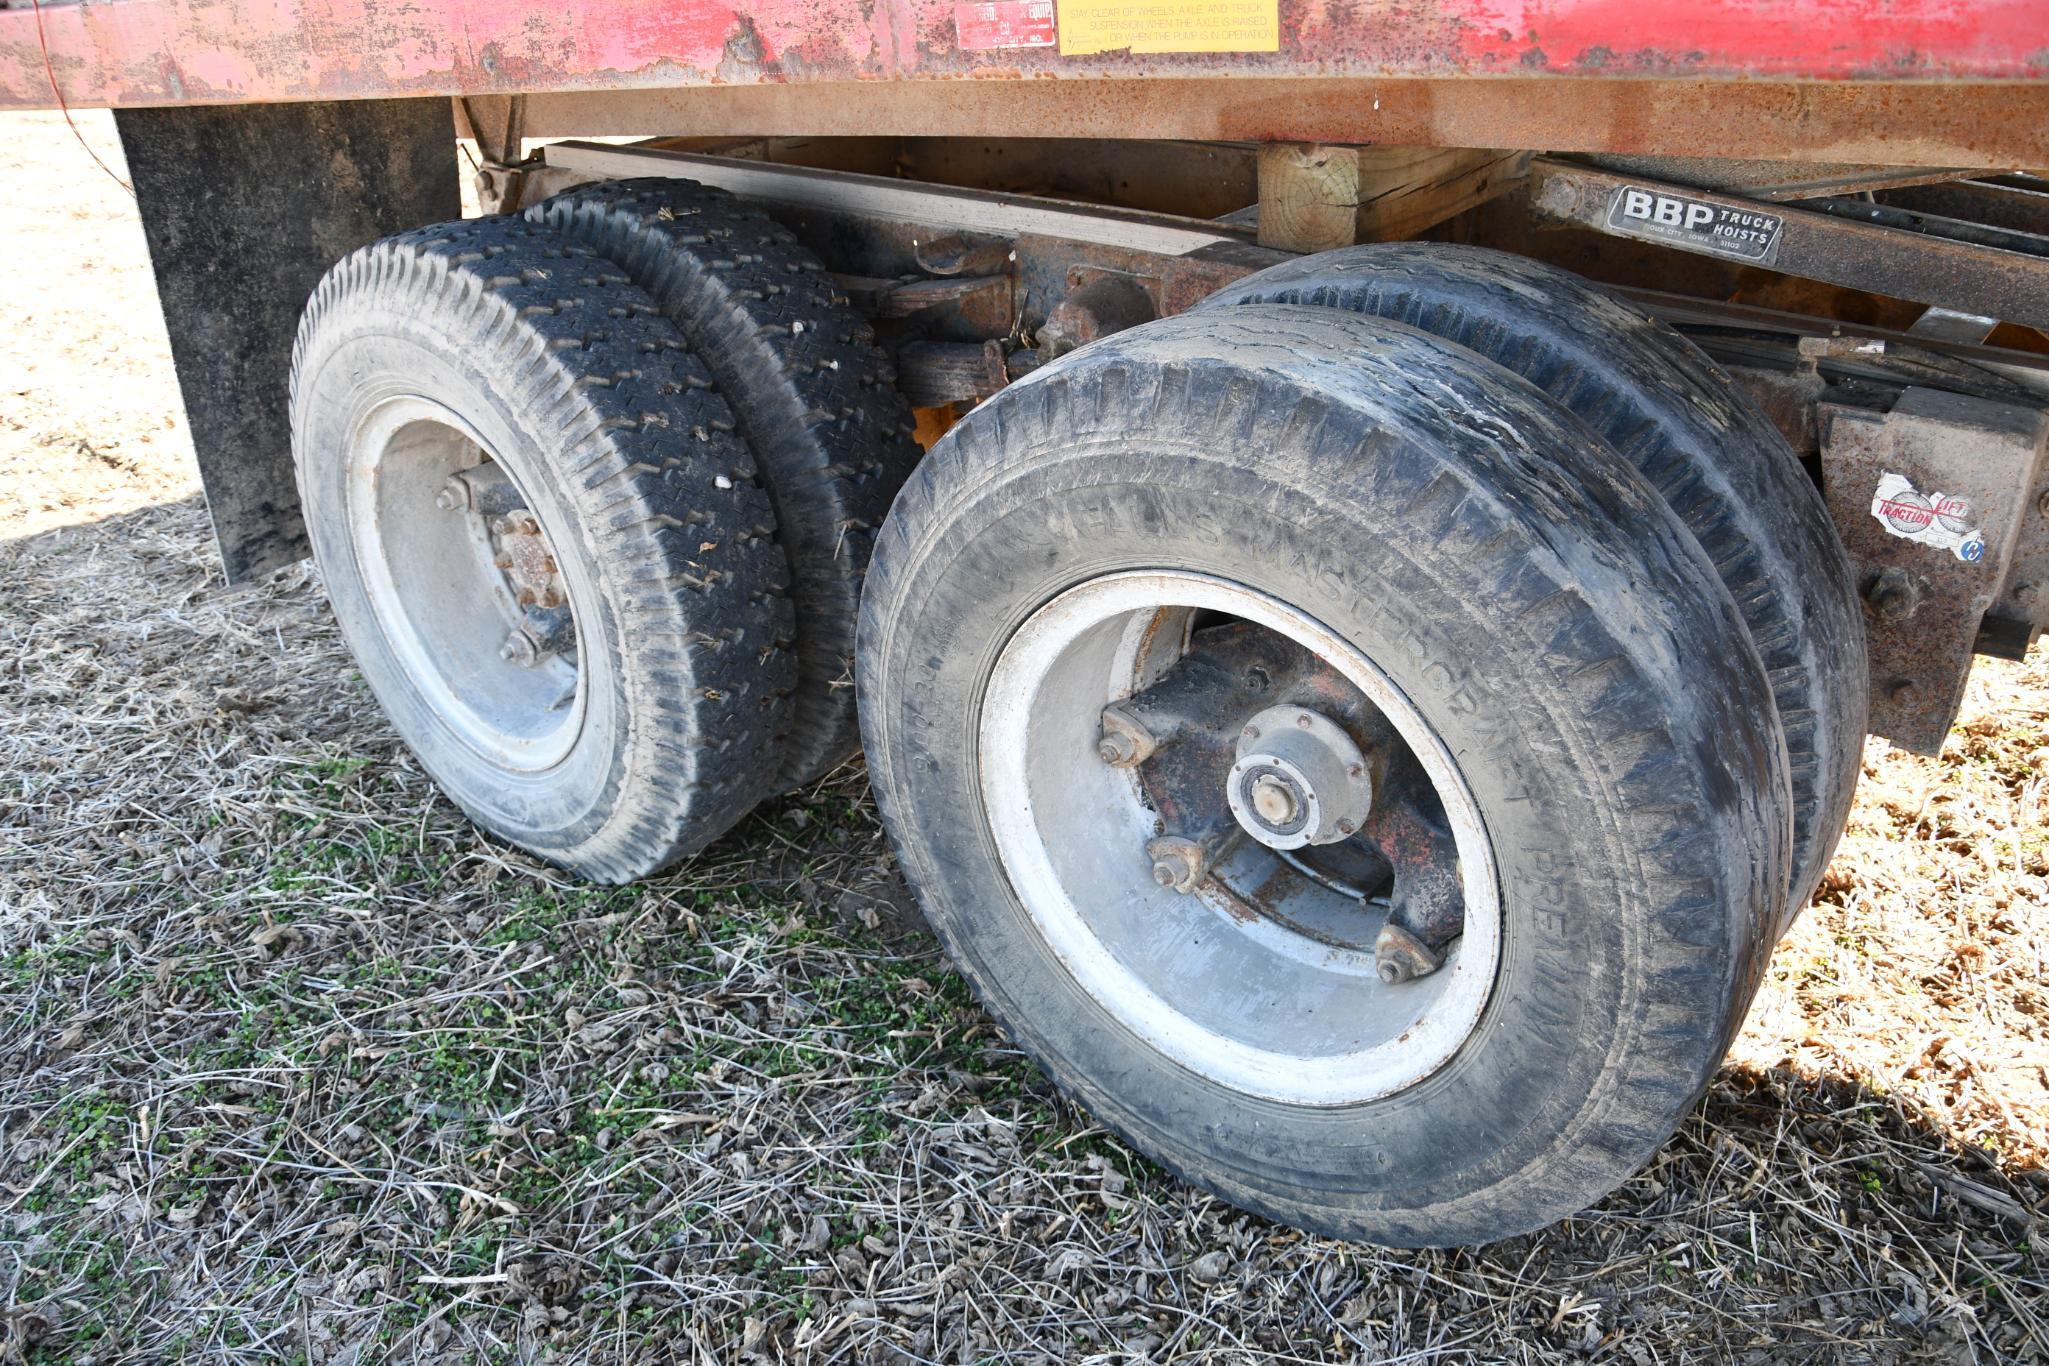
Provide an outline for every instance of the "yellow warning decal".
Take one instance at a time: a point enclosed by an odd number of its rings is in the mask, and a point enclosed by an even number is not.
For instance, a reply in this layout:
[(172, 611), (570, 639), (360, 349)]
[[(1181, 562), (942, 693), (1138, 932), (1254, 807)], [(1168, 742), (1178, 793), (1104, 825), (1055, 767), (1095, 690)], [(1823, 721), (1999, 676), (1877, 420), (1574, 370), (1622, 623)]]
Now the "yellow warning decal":
[(1127, 49), (1135, 53), (1236, 52), (1277, 51), (1279, 46), (1278, 0), (1058, 0), (1059, 47), (1063, 55), (1081, 55)]

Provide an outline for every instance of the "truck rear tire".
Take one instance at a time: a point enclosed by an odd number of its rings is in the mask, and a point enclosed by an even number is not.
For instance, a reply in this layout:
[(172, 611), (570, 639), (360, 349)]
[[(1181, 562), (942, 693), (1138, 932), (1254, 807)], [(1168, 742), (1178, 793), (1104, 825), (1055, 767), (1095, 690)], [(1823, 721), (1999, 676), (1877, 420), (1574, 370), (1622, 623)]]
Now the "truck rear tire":
[(629, 881), (699, 849), (744, 815), (770, 788), (794, 678), (785, 569), (753, 461), (707, 374), (648, 296), (590, 249), (520, 220), (489, 219), (423, 228), (364, 247), (335, 266), (314, 292), (300, 325), (292, 373), (292, 437), (306, 522), (334, 612), (365, 679), (424, 768), (480, 827), (596, 880)]
[[(906, 877), (979, 998), (1068, 1094), (1154, 1159), (1237, 1205), (1324, 1234), (1406, 1245), (1473, 1244), (1533, 1229), (1591, 1204), (1641, 1165), (1694, 1103), (1745, 1015), (1786, 897), (1791, 834), (1783, 742), (1762, 663), (1712, 564), (1643, 476), (1527, 382), (1463, 349), (1399, 324), (1328, 309), (1254, 305), (1152, 322), (1087, 347), (1010, 386), (954, 427), (907, 484), (880, 539), (863, 606), (859, 670), (869, 771)], [(1155, 855), (1211, 785), (1241, 784), (1244, 765), (1184, 764), (1203, 727), (1279, 753), (1253, 783), (1255, 803), (1285, 786), (1273, 773), (1324, 771), (1304, 789), (1326, 822), (1409, 760), (1427, 775), (1464, 909), (1438, 968), (1392, 985), (1368, 947), (1394, 919), (1304, 857), (1352, 851), (1347, 815), (1313, 837), (1289, 833), (1286, 792), (1195, 864), (1189, 892), (1172, 887), (1174, 847)], [(1192, 730), (1166, 731), (1150, 708), (1198, 677), (1224, 703)], [(1176, 672), (1204, 650), (1213, 662), (1252, 645), (1276, 665)]]
[(1558, 268), (1490, 249), (1427, 243), (1389, 243), (1336, 250), (1271, 267), (1222, 291), (1201, 307), (1277, 302), (1333, 307), (1401, 322), (1461, 344), (1525, 377), (1573, 413), (1644, 473), (1706, 550), (1742, 613), (1770, 675), (1791, 762), (1795, 831), (1793, 891), (1780, 922), (1783, 932), (1816, 889), (1845, 827), (1860, 769), (1870, 687), (1861, 604), (1852, 573), (1818, 490), (1773, 424), (1709, 358), (1671, 328)]
[(529, 208), (526, 217), (584, 242), (614, 261), (655, 299), (709, 371), (755, 457), (790, 568), (798, 672), (791, 729), (780, 763), (778, 788), (804, 786), (842, 763), (859, 744), (852, 662), (859, 596), (876, 532), (921, 451), (911, 438), (912, 417), (865, 319), (850, 308), (818, 261), (785, 229), (723, 190), (677, 179), (641, 179), (577, 186)]

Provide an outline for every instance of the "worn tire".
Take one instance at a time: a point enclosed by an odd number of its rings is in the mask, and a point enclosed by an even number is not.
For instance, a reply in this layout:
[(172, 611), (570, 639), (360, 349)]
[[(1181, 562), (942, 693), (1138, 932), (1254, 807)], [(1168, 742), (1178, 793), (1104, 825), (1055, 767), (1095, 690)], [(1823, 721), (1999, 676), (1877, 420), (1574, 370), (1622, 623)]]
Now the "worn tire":
[(1394, 320), (1455, 341), (1522, 375), (1571, 411), (1646, 474), (1706, 550), (1740, 609), (1771, 677), (1791, 762), (1795, 831), (1794, 874), (1782, 929), (1812, 897), (1843, 831), (1860, 769), (1869, 690), (1862, 610), (1853, 575), (1819, 493), (1774, 425), (1717, 365), (1673, 329), (1555, 267), (1484, 248), (1394, 242), (1326, 252), (1264, 270), (1214, 295), (1203, 307), (1275, 301), (1333, 307)]
[[(1326, 309), (1252, 306), (1156, 321), (1072, 353), (981, 405), (939, 444), (906, 487), (880, 540), (863, 607), (860, 672), (868, 768), (906, 877), (979, 997), (1070, 1095), (1153, 1158), (1238, 1205), (1322, 1233), (1414, 1246), (1476, 1243), (1535, 1228), (1592, 1203), (1641, 1165), (1693, 1104), (1740, 1024), (1769, 950), (1786, 887), (1790, 834), (1783, 742), (1759, 656), (1712, 565), (1643, 476), (1525, 381), (1464, 350), (1400, 325)], [(996, 852), (977, 772), (977, 717), (996, 656), (1037, 605), (1081, 581), (1131, 568), (1196, 569), (1283, 599), (1370, 656), (1447, 742), (1476, 798), (1501, 869), (1500, 975), (1471, 1037), (1438, 1071), (1383, 1099), (1330, 1109), (1283, 1104), (1222, 1087), (1167, 1060), (1090, 997), (1031, 927)]]
[(779, 787), (799, 787), (833, 769), (853, 752), (859, 741), (853, 678), (853, 649), (860, 591), (877, 529), (921, 452), (911, 438), (912, 418), (866, 322), (838, 295), (821, 265), (790, 233), (723, 190), (677, 179), (641, 179), (588, 185), (564, 192), (528, 209), (527, 217), (587, 243), (613, 260), (653, 296), (708, 368), (753, 452), (775, 511), (780, 542), (790, 565), (798, 669), (793, 722), (780, 764)]
[[(794, 677), (785, 568), (753, 462), (710, 378), (648, 296), (591, 249), (519, 220), (488, 219), (423, 228), (364, 247), (336, 265), (315, 290), (298, 331), (291, 382), (294, 451), (309, 534), (338, 620), (367, 682), (423, 766), (480, 827), (596, 880), (627, 881), (700, 849), (767, 793)], [(377, 609), (349, 492), (351, 443), (381, 406), (423, 397), (459, 417), (522, 488), (568, 583), (588, 701), (566, 754), (546, 770), (511, 769), (463, 737), (392, 644), (393, 623)]]

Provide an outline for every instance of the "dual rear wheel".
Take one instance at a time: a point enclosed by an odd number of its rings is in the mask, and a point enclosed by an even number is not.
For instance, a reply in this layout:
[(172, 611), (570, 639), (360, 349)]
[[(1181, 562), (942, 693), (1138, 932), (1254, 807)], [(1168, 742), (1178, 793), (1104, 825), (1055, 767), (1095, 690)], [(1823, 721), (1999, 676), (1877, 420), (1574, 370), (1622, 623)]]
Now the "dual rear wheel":
[[(1168, 320), (1103, 341), (1008, 389), (956, 427), (901, 494), (872, 566), (860, 638), (866, 751), (883, 815), (934, 926), (987, 1004), (1075, 1098), (1166, 1165), (1241, 1205), (1318, 1231), (1401, 1244), (1478, 1242), (1535, 1227), (1590, 1204), (1641, 1164), (1693, 1103), (1740, 1023), (1786, 906), (1795, 858), (1788, 752), (1765, 665), (1713, 561), (1642, 473), (1544, 392), (1478, 355), (1407, 326), (1332, 308), (1252, 303)], [(1148, 874), (1161, 839), (1193, 841), (1204, 862), (1186, 890)], [(1245, 780), (1264, 766), (1288, 780), (1261, 812)], [(1299, 845), (1281, 826), (1346, 812)]]
[(815, 260), (783, 230), (723, 192), (681, 181), (601, 184), (555, 197), (527, 214), (429, 227), (366, 247), (335, 266), (308, 304), (293, 361), (293, 434), (305, 517), (337, 616), (371, 688), (421, 763), (481, 827), (601, 881), (631, 881), (700, 850), (767, 796), (815, 780), (849, 757), (858, 743), (852, 671), (855, 610), (873, 536), (918, 452), (889, 365)]
[(883, 357), (795, 242), (731, 198), (674, 181), (575, 190), (514, 219), (443, 226), (377, 244), (339, 265), (309, 305), (293, 372), (295, 429), (308, 522), (338, 616), (370, 684), (424, 765), (482, 826), (588, 875), (622, 881), (701, 849), (763, 796), (819, 775), (851, 751), (856, 713), (883, 819), (932, 924), (983, 1000), (1067, 1092), (1164, 1164), (1246, 1208), (1337, 1235), (1409, 1244), (1476, 1242), (1535, 1227), (1593, 1202), (1644, 1160), (1694, 1101), (1740, 1023), (1776, 935), (1812, 887), (1843, 824), (1862, 726), (1861, 630), (1846, 571), (1811, 484), (1762, 418), (1680, 338), (1554, 271), (1492, 254), (1409, 246), (1330, 254), (1253, 277), (1204, 307), (1077, 350), (981, 405), (918, 463)]

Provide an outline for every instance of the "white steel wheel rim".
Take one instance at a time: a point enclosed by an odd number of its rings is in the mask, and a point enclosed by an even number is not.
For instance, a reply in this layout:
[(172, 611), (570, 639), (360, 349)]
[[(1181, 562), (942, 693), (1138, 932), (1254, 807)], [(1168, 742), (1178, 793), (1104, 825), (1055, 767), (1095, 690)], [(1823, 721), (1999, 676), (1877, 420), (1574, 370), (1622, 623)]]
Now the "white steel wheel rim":
[[(1004, 871), (1034, 931), (1094, 1002), (1159, 1053), (1216, 1085), (1277, 1102), (1328, 1108), (1380, 1099), (1419, 1083), (1449, 1061), (1472, 1033), (1491, 994), (1500, 952), (1501, 914), (1496, 862), (1477, 803), (1445, 744), (1402, 691), (1369, 658), (1320, 623), (1271, 596), (1216, 577), (1175, 570), (1106, 574), (1066, 591), (1035, 612), (1001, 650), (984, 694), (979, 730), (978, 773), (982, 803)], [(1250, 924), (1206, 894), (1180, 895), (1155, 885), (1140, 851), (1159, 827), (1132, 771), (1106, 765), (1096, 755), (1100, 709), (1133, 691), (1172, 609), (1209, 610), (1254, 623), (1311, 650), (1379, 707), (1417, 757), (1435, 787), (1454, 837), (1465, 894), (1464, 930), (1437, 973), (1390, 989), (1377, 980), (1372, 954), (1338, 950), (1262, 919)]]
[[(447, 406), (425, 397), (407, 394), (377, 403), (352, 429), (345, 454), (345, 508), (351, 545), (363, 590), (383, 639), (401, 673), (440, 723), (483, 761), (512, 773), (538, 773), (559, 765), (577, 745), (588, 711), (587, 671), (558, 658), (527, 669), (499, 657), (498, 648), (520, 619), (520, 609), (490, 563), (490, 546), (467, 516), (436, 507), (432, 496), (469, 460), (463, 448), (496, 460), (496, 453), (472, 426)], [(518, 484), (517, 473), (499, 459), (500, 467)]]

